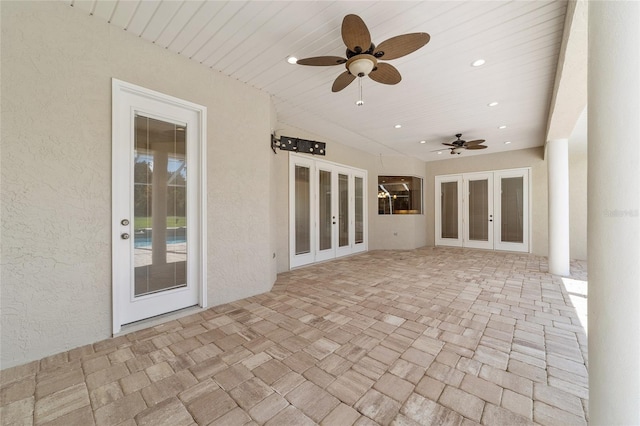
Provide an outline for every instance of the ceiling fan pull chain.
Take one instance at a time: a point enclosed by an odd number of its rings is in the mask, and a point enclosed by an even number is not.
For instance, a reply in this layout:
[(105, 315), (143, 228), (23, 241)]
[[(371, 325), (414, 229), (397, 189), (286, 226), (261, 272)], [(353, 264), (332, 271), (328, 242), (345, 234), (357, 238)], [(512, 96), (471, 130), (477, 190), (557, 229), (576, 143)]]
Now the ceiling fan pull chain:
[(364, 104), (364, 102), (362, 98), (362, 77), (358, 77), (359, 96), (358, 100), (356, 101), (356, 105), (359, 106), (365, 105)]

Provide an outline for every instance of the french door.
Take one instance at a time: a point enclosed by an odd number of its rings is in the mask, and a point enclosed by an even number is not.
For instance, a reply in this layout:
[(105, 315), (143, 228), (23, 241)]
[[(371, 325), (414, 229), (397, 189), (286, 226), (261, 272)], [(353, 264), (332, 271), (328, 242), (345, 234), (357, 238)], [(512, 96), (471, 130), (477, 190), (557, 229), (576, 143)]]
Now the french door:
[(366, 202), (365, 197), (366, 171), (351, 168), (328, 162), (290, 153), (290, 266), (295, 267), (360, 252), (366, 250)]
[(496, 196), (494, 197), (496, 222), (497, 226), (495, 233), (496, 237), (495, 248), (499, 250), (516, 251), (530, 251), (529, 242), (529, 220), (530, 216), (529, 179), (529, 169), (504, 170), (496, 173), (495, 183), (496, 187)]
[(529, 242), (529, 169), (515, 169), (490, 172), (440, 176), (436, 176), (436, 197), (435, 202), (436, 212), (436, 245), (442, 245), (526, 252), (530, 251)]
[(112, 193), (113, 241), (113, 330), (116, 334), (123, 325), (194, 305), (206, 306), (204, 264), (206, 243), (205, 238), (204, 151), (206, 108), (120, 81), (113, 80), (113, 154), (112, 158), (113, 188)]

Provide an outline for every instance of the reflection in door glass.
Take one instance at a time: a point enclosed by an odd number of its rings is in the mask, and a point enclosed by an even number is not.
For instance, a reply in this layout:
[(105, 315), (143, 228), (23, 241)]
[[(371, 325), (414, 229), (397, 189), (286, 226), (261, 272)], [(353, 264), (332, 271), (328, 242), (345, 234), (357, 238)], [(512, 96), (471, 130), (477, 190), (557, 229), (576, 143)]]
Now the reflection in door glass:
[(186, 191), (187, 175), (186, 152), (186, 126), (136, 115), (135, 120), (134, 181), (134, 256), (135, 278), (134, 295), (139, 296), (186, 286), (187, 282), (186, 214), (187, 208)]
[(501, 241), (505, 242), (522, 243), (524, 239), (523, 216), (523, 177), (513, 177), (511, 178), (502, 178), (501, 181)]
[(310, 171), (309, 167), (295, 165), (295, 255), (310, 253), (310, 222)]
[(332, 217), (331, 212), (332, 208), (331, 201), (331, 171), (319, 170), (319, 187), (318, 191), (319, 203), (319, 249), (323, 250), (332, 249)]
[(441, 238), (447, 238), (458, 239), (458, 184), (455, 180), (454, 182), (441, 182)]
[(488, 179), (480, 180), (468, 180), (469, 190), (469, 219), (469, 240), (476, 241), (488, 241), (488, 228), (489, 224), (488, 209)]
[(349, 230), (348, 199), (349, 195), (348, 190), (348, 175), (338, 174), (339, 196), (339, 247), (349, 246)]
[(364, 195), (363, 178), (359, 177), (354, 177), (355, 189), (355, 244), (360, 244), (364, 242)]

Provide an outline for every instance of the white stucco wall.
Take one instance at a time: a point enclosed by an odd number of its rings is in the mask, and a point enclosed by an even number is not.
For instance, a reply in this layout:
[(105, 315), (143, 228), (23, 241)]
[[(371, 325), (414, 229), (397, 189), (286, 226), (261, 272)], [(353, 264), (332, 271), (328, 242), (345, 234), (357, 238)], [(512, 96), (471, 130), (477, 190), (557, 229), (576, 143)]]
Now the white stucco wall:
[(543, 147), (465, 157), (463, 153), (459, 158), (426, 163), (427, 177), (425, 184), (427, 236), (427, 245), (434, 245), (435, 239), (435, 201), (434, 196), (435, 188), (435, 176), (448, 174), (465, 173), (531, 167), (531, 235), (532, 253), (543, 256), (547, 256), (548, 248), (548, 238), (547, 231), (548, 227), (547, 176), (546, 163), (543, 158)]
[(569, 153), (569, 212), (570, 216), (569, 220), (570, 234), (570, 255), (571, 259), (587, 260), (587, 170), (588, 157), (587, 153), (588, 149), (587, 138), (587, 113), (585, 108), (577, 123), (568, 143)]
[(208, 110), (208, 200), (208, 297), (210, 306), (268, 291), (275, 279), (273, 204), (269, 196), (274, 177), (268, 139), (274, 119), (270, 96), (84, 14), (61, 2), (2, 2), (1, 76), (2, 152), (1, 165), (1, 232), (2, 332), (0, 368), (5, 368), (110, 337), (111, 324), (111, 77), (207, 106)]

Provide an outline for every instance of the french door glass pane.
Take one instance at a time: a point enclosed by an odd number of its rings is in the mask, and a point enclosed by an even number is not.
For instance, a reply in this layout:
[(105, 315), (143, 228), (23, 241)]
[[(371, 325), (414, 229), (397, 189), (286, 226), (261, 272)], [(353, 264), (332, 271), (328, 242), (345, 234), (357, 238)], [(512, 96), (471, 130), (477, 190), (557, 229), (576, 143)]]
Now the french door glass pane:
[(455, 182), (441, 182), (441, 238), (447, 238), (458, 239), (458, 183), (454, 181)]
[(308, 167), (296, 165), (295, 168), (295, 255), (309, 253), (311, 248), (310, 237), (310, 182), (310, 170)]
[(318, 190), (319, 204), (319, 249), (323, 250), (332, 249), (332, 218), (331, 213), (332, 209), (331, 202), (331, 171), (319, 170), (319, 186)]
[(186, 152), (186, 127), (136, 114), (135, 120), (134, 175), (134, 260), (135, 276), (134, 295), (138, 296), (186, 286), (187, 257), (186, 242), (186, 221), (187, 203), (186, 193), (187, 175)]
[(339, 174), (338, 177), (339, 203), (339, 247), (349, 246), (349, 226), (348, 203), (348, 175)]
[(522, 243), (524, 238), (523, 221), (523, 177), (513, 177), (511, 178), (501, 178), (501, 185), (502, 192), (501, 197), (501, 241), (505, 242)]
[(489, 223), (488, 210), (488, 180), (485, 179), (481, 180), (471, 180), (468, 182), (469, 186), (469, 207), (469, 239), (476, 241), (488, 241), (488, 227)]
[(355, 243), (359, 244), (364, 242), (364, 197), (363, 178), (355, 177)]

